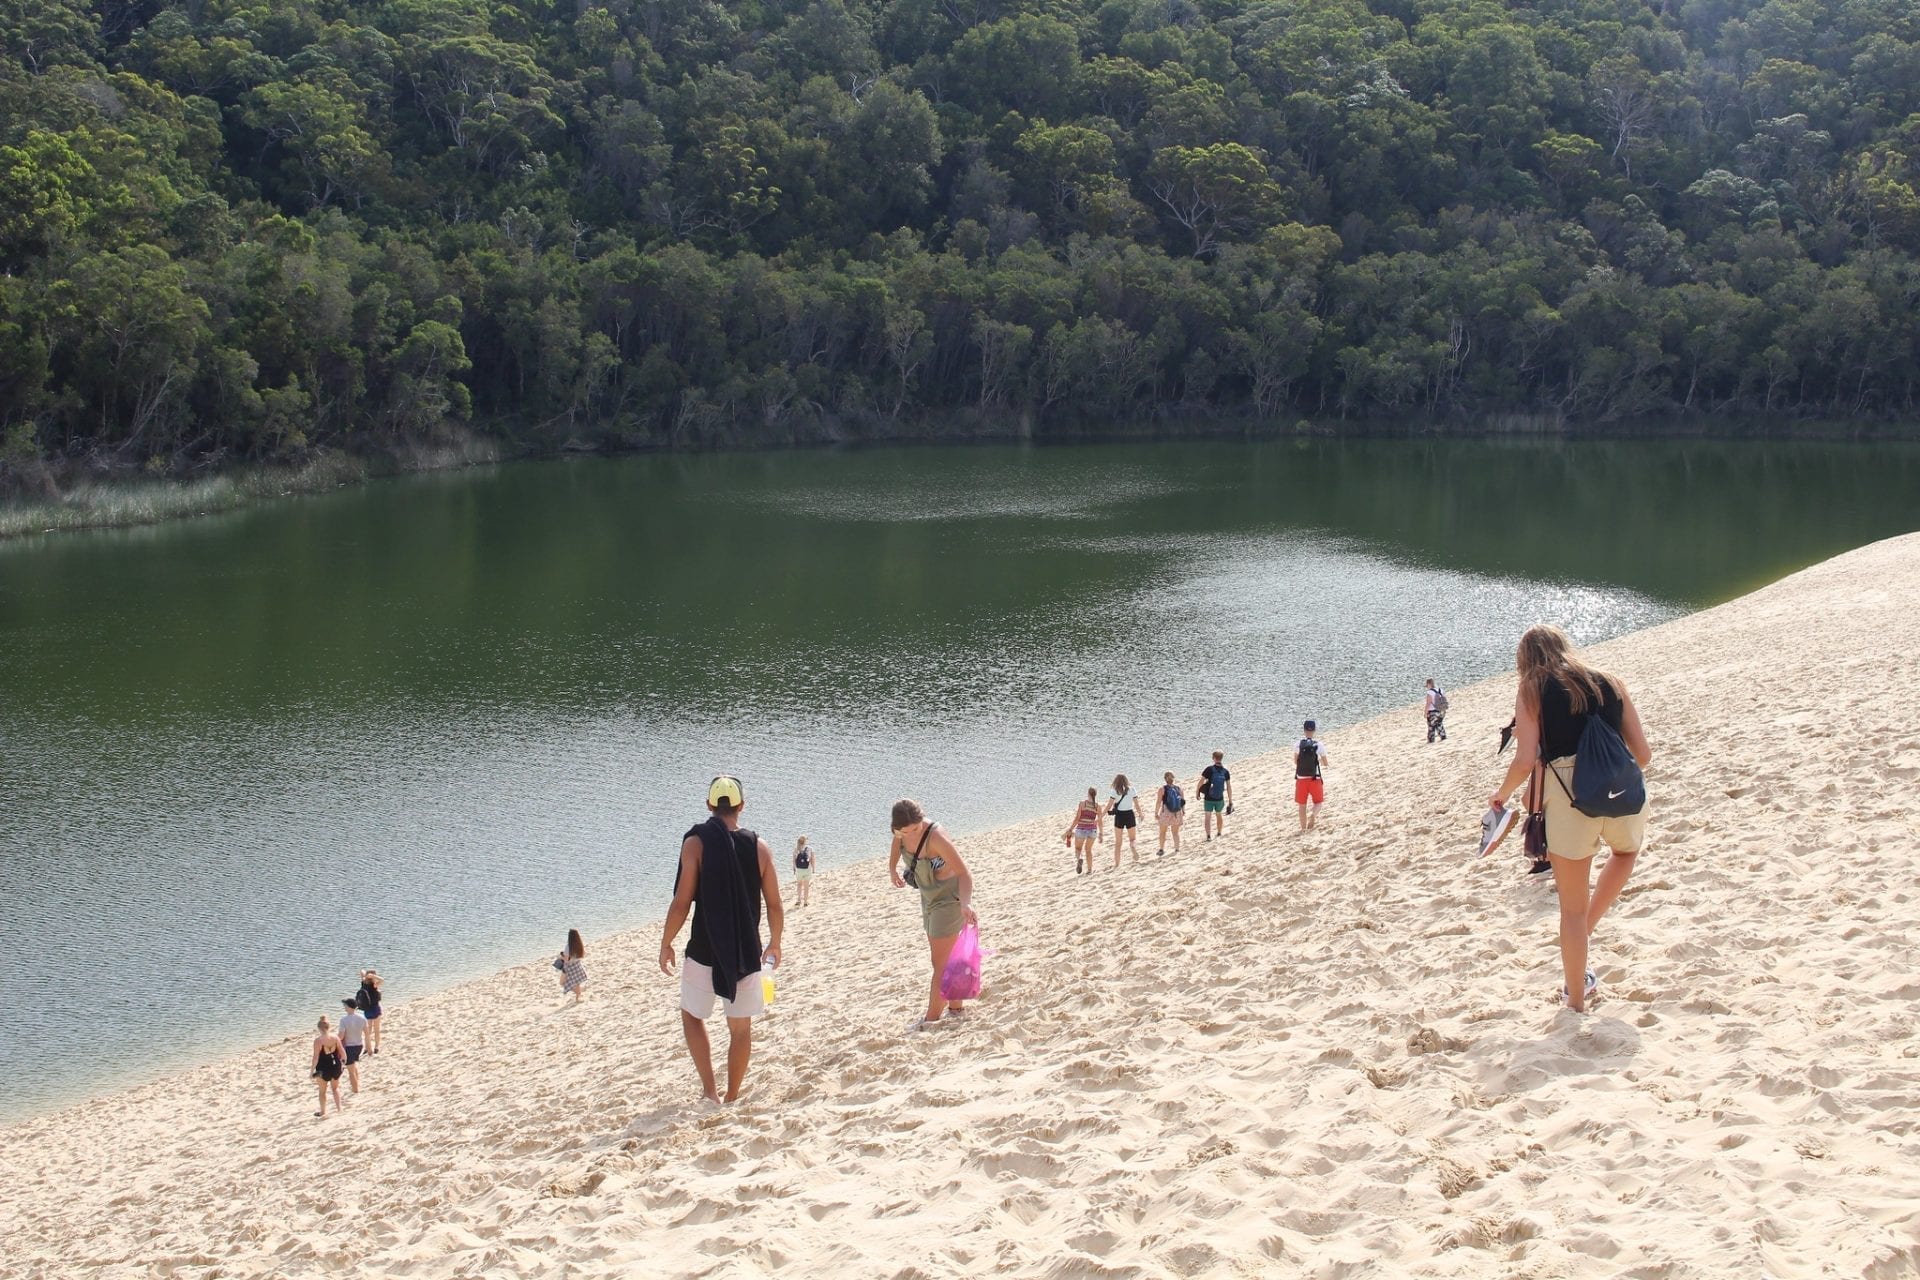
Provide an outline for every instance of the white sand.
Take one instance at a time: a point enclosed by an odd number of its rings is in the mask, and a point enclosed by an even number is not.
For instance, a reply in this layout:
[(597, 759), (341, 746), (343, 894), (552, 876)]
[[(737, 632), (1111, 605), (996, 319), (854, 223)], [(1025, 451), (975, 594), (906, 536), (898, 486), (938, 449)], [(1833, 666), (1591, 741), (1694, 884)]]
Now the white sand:
[(1630, 681), (1657, 751), (1650, 850), (1593, 951), (1603, 985), (1588, 1017), (1558, 1010), (1554, 897), (1508, 850), (1483, 863), (1471, 856), (1512, 680), (1452, 691), (1451, 742), (1428, 748), (1416, 707), (1329, 736), (1329, 812), (1320, 834), (1297, 837), (1284, 756), (1237, 766), (1238, 812), (1228, 839), (1202, 845), (1194, 812), (1186, 853), (1115, 876), (1074, 879), (1058, 815), (961, 842), (979, 876), (989, 989), (970, 1022), (910, 1037), (926, 959), (914, 904), (872, 862), (821, 875), (813, 907), (793, 913), (776, 1012), (761, 1025), (748, 1099), (728, 1112), (700, 1114), (653, 928), (594, 944), (588, 1005), (562, 1010), (546, 959), (390, 1010), (389, 1044), (345, 1115), (313, 1120), (304, 1037), (0, 1131), (0, 1271), (8, 1275), (297, 1276), (324, 1272), (416, 1276), (901, 1275), (1906, 1276), (1920, 1274), (1920, 904), (1915, 901), (1920, 746), (1920, 534), (1857, 551), (1728, 605), (1599, 647), (1591, 656)]

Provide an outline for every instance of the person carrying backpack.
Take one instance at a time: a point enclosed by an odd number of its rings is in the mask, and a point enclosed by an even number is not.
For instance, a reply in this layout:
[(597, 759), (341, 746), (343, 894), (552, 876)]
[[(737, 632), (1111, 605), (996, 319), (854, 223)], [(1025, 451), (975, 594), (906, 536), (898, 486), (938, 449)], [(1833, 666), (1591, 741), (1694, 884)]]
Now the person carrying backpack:
[(1203, 804), (1203, 828), (1205, 839), (1210, 841), (1216, 833), (1215, 824), (1219, 835), (1225, 836), (1225, 817), (1232, 807), (1231, 773), (1223, 763), (1223, 750), (1214, 750), (1211, 754), (1211, 763), (1203, 769), (1195, 785)]
[(1180, 847), (1180, 834), (1186, 801), (1182, 789), (1176, 782), (1174, 773), (1170, 770), (1163, 773), (1163, 783), (1156, 794), (1156, 813), (1159, 841), (1157, 856), (1164, 856), (1169, 832), (1172, 836), (1174, 852), (1178, 854)]
[(795, 873), (796, 891), (796, 905), (803, 907), (808, 904), (810, 897), (810, 887), (817, 860), (817, 856), (806, 835), (801, 835), (797, 841), (792, 860)]
[(1433, 743), (1437, 737), (1443, 742), (1447, 737), (1444, 724), (1444, 720), (1448, 707), (1448, 700), (1444, 690), (1438, 687), (1432, 678), (1428, 678), (1425, 683), (1425, 714), (1427, 726), (1427, 743)]
[[(1571, 639), (1558, 626), (1535, 625), (1522, 636), (1516, 656), (1519, 684), (1515, 713), (1516, 759), (1492, 797), (1492, 805), (1503, 808), (1514, 791), (1540, 769), (1548, 852), (1559, 903), (1564, 1002), (1581, 1013), (1598, 982), (1587, 966), (1590, 934), (1620, 895), (1646, 840), (1647, 801), (1642, 771), (1653, 755), (1638, 713), (1623, 680), (1589, 667), (1574, 654)], [(1602, 842), (1612, 851), (1596, 882), (1590, 885), (1590, 863)]]
[(1303, 833), (1314, 829), (1319, 809), (1324, 802), (1323, 766), (1329, 761), (1324, 747), (1315, 736), (1316, 720), (1309, 719), (1304, 722), (1304, 735), (1296, 745), (1296, 777), (1295, 798), (1299, 809), (1300, 829)]

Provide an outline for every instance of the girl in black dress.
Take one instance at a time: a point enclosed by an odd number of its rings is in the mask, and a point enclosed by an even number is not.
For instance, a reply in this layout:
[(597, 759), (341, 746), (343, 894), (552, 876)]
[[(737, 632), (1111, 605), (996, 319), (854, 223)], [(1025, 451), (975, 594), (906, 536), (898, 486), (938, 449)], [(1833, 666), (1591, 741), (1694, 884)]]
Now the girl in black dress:
[(344, 1047), (338, 1036), (332, 1029), (328, 1018), (323, 1015), (318, 1020), (318, 1033), (313, 1042), (313, 1056), (310, 1073), (317, 1083), (319, 1108), (315, 1115), (324, 1119), (330, 1089), (336, 1110), (344, 1107), (338, 1084), (344, 1065)]

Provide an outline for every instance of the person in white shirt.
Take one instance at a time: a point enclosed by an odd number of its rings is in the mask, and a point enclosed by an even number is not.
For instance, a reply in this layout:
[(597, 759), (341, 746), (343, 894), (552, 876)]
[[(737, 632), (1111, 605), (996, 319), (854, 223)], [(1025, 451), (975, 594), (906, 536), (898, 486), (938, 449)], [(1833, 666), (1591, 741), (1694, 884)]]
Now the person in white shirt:
[(1427, 730), (1427, 743), (1433, 743), (1436, 739), (1444, 741), (1447, 737), (1444, 725), (1446, 710), (1445, 696), (1431, 677), (1425, 681), (1424, 707)]
[(358, 995), (343, 998), (344, 1011), (337, 1026), (337, 1034), (344, 1048), (346, 1070), (352, 1094), (359, 1093), (358, 1069), (357, 1064), (365, 1048), (368, 1026), (368, 1020), (358, 1007)]

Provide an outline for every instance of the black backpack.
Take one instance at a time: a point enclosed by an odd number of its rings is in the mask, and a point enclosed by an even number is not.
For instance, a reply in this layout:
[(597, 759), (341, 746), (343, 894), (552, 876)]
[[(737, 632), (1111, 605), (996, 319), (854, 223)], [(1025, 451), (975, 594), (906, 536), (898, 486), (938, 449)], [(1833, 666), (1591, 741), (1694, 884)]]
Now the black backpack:
[(810, 847), (801, 849), (795, 856), (795, 863), (796, 869), (812, 869), (812, 855)]
[(1317, 778), (1321, 776), (1319, 760), (1319, 748), (1317, 743), (1309, 738), (1303, 738), (1296, 749), (1296, 778)]

